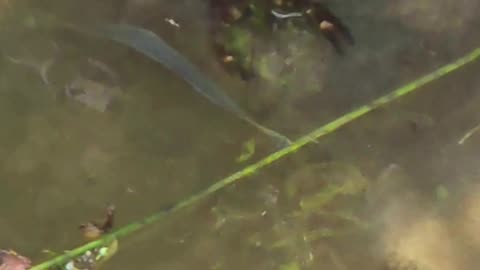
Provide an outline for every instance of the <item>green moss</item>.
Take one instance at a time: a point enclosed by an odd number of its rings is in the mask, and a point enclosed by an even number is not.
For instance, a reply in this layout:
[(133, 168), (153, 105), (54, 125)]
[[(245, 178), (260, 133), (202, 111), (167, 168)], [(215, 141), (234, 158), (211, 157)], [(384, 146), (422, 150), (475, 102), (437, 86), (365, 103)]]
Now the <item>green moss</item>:
[(279, 270), (299, 270), (300, 268), (297, 262), (291, 262), (280, 266)]
[(234, 53), (243, 57), (248, 56), (251, 50), (252, 42), (252, 37), (251, 33), (247, 30), (243, 29), (239, 27), (232, 26), (226, 33), (225, 44), (225, 48), (229, 51), (234, 52)]
[(253, 13), (251, 21), (252, 26), (258, 29), (267, 29), (265, 21), (266, 22), (267, 21), (266, 12), (267, 7), (264, 2), (268, 2), (266, 1), (257, 1), (257, 3), (251, 3), (249, 6)]
[(255, 153), (255, 141), (254, 139), (250, 139), (243, 144), (243, 148), (242, 152), (235, 161), (240, 162), (238, 163), (244, 162), (250, 159)]
[[(302, 179), (291, 179), (294, 180), (304, 180), (306, 185), (314, 184), (310, 180), (320, 181), (323, 186), (319, 186), (317, 191), (315, 193), (306, 195), (300, 200), (299, 204), (303, 213), (307, 215), (310, 213), (319, 212), (341, 195), (354, 196), (359, 194), (365, 190), (367, 186), (367, 179), (365, 179), (359, 170), (353, 165), (341, 163), (326, 163), (305, 168), (303, 172), (298, 176)], [(291, 186), (292, 184), (288, 186), (289, 191), (288, 192), (292, 197), (295, 192), (296, 188)], [(316, 187), (312, 186), (308, 189), (313, 189)]]
[(268, 59), (266, 57), (262, 57), (258, 62), (256, 66), (257, 68), (258, 73), (262, 78), (267, 80), (270, 81), (274, 81), (276, 80), (276, 76), (275, 75), (271, 70), (268, 63)]

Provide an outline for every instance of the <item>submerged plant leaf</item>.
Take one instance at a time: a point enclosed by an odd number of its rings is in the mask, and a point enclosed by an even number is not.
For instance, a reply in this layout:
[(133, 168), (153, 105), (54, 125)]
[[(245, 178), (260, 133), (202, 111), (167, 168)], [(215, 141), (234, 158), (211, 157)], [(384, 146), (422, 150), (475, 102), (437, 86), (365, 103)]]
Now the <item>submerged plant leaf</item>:
[(449, 192), (447, 188), (443, 185), (438, 185), (435, 190), (437, 200), (439, 201), (443, 201), (447, 200), (449, 196)]
[(298, 183), (294, 181), (287, 181), (285, 185), (285, 192), (287, 196), (288, 199), (291, 200), (297, 195), (299, 187), (298, 188)]
[(216, 83), (209, 78), (182, 55), (154, 33), (146, 29), (128, 24), (109, 24), (100, 26), (95, 29), (95, 34), (99, 35), (132, 48), (166, 67), (178, 75), (193, 87), (193, 89), (202, 95), (214, 104), (224, 109), (233, 113), (266, 134), (276, 139), (283, 147), (291, 144), (290, 140), (286, 137), (258, 123), (254, 120), (234, 101), (219, 88)]
[(346, 209), (344, 210), (340, 210), (335, 212), (335, 216), (343, 220), (347, 221), (352, 224), (359, 228), (364, 229), (368, 229), (370, 225), (370, 224), (364, 221), (355, 215), (351, 210), (352, 209)]
[(53, 257), (58, 256), (58, 253), (55, 252), (49, 249), (43, 249), (41, 252), (45, 254), (49, 257)]
[(257, 69), (261, 77), (269, 81), (274, 81), (276, 80), (278, 76), (273, 72), (272, 71), (270, 66), (268, 62), (270, 60), (266, 57), (262, 57), (264, 58), (261, 58), (257, 65)]
[(300, 268), (297, 262), (290, 262), (290, 263), (282, 265), (280, 268), (280, 270), (299, 270)]
[(255, 140), (252, 138), (244, 143), (242, 152), (238, 158), (235, 160), (238, 162), (243, 162), (249, 159), (254, 155), (255, 151)]
[(309, 212), (321, 210), (323, 207), (332, 201), (339, 195), (354, 195), (364, 190), (366, 186), (366, 181), (360, 181), (357, 179), (349, 180), (342, 184), (329, 184), (322, 190), (313, 195), (309, 196), (305, 198), (300, 201), (300, 205), (303, 211)]
[(334, 184), (330, 184), (322, 190), (311, 196), (309, 196), (305, 198), (300, 201), (300, 207), (301, 207), (303, 211), (305, 211), (309, 212), (321, 209), (335, 198), (340, 193), (341, 189), (342, 188)]
[(225, 44), (226, 49), (230, 51), (234, 51), (242, 57), (247, 57), (250, 52), (251, 48), (252, 38), (249, 32), (239, 28), (232, 27), (230, 32), (227, 35), (227, 41)]
[(291, 243), (293, 243), (300, 240), (306, 243), (308, 243), (317, 240), (321, 238), (329, 238), (334, 237), (338, 234), (335, 230), (328, 228), (321, 228), (314, 230), (310, 231), (303, 235), (288, 235), (284, 238), (281, 239), (277, 241), (272, 244), (271, 248), (274, 249), (284, 248), (290, 246), (295, 246)]

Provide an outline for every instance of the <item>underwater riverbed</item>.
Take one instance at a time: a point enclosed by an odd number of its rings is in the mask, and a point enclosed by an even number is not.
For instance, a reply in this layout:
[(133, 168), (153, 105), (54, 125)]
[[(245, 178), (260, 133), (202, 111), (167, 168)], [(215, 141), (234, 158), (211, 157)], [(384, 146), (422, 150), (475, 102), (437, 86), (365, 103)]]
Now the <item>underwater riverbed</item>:
[[(206, 1), (129, 0), (121, 1), (50, 1), (43, 6), (36, 1), (0, 1), (0, 36), (2, 43), (0, 65), (0, 116), (3, 127), (0, 136), (0, 198), (3, 212), (0, 221), (0, 249), (11, 248), (31, 258), (34, 264), (50, 258), (44, 250), (61, 252), (85, 243), (77, 229), (79, 224), (101, 217), (106, 204), (113, 203), (116, 208), (115, 228), (139, 220), (203, 189), (277, 149), (269, 136), (205, 98), (173, 72), (139, 53), (120, 44), (71, 31), (59, 24), (68, 20), (73, 25), (123, 22), (149, 29), (162, 38), (203, 72), (257, 122), (293, 140), (382, 95), (468, 53), (480, 45), (480, 20), (475, 11), (480, 9), (478, 1), (429, 0), (396, 2), (336, 0), (328, 1), (327, 6), (349, 29), (356, 41), (340, 54), (325, 37), (315, 35), (300, 26), (285, 25), (271, 32), (263, 30), (254, 31), (252, 51), (243, 63), (253, 63), (257, 75), (247, 79), (221, 65), (238, 55), (219, 59), (209, 28), (211, 11)], [(479, 134), (465, 135), (480, 123), (478, 108), (480, 97), (479, 63), (475, 62), (365, 116), (295, 153), (224, 189), (191, 208), (186, 209), (119, 241), (119, 252), (101, 269), (323, 269), (436, 269), (441, 270), (474, 269), (480, 257), (480, 207)], [(236, 49), (249, 33), (230, 45)]]

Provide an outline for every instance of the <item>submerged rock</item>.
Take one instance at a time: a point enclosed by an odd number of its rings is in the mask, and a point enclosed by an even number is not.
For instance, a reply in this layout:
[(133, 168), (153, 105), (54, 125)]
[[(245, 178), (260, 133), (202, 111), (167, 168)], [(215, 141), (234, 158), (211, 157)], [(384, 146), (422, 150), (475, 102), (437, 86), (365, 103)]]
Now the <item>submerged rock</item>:
[(113, 70), (104, 63), (90, 58), (84, 71), (79, 73), (65, 88), (65, 95), (79, 102), (92, 109), (94, 109), (100, 112), (104, 112), (108, 110), (115, 98), (119, 96), (121, 92), (121, 90), (118, 84), (118, 76)]

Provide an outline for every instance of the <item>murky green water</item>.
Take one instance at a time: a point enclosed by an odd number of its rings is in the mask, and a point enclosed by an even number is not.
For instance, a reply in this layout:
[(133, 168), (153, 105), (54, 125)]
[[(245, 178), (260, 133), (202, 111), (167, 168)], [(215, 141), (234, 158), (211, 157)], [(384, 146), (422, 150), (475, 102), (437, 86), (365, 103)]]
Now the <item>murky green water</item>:
[[(42, 249), (62, 251), (83, 243), (77, 225), (100, 216), (109, 201), (117, 205), (117, 227), (140, 219), (194, 193), (245, 166), (237, 161), (244, 142), (254, 137), (257, 143), (253, 161), (274, 150), (266, 137), (235, 117), (214, 106), (161, 66), (119, 45), (57, 30), (35, 28), (39, 22), (33, 19), (40, 10), (77, 21), (126, 21), (152, 29), (204, 70), (259, 121), (293, 139), (370, 100), (461, 56), (480, 44), (479, 19), (475, 12), (480, 6), (476, 1), (406, 1), (395, 3), (380, 1), (331, 1), (332, 8), (350, 27), (358, 43), (343, 56), (336, 55), (325, 40), (315, 40), (301, 34), (289, 34), (284, 45), (302, 49), (286, 87), (259, 80), (243, 82), (223, 71), (216, 62), (208, 42), (204, 1), (152, 1), (125, 1), (126, 5), (95, 1), (51, 1), (43, 7), (34, 1), (0, 1), (2, 53), (0, 80), (0, 118), (3, 128), (0, 134), (0, 197), (3, 203), (0, 224), (0, 247), (14, 249), (38, 262), (46, 258)], [(222, 191), (196, 206), (120, 241), (120, 251), (103, 269), (298, 269), (381, 269), (400, 269), (415, 264), (421, 269), (471, 269), (478, 261), (480, 249), (479, 197), (478, 134), (458, 145), (464, 134), (479, 123), (478, 108), (480, 97), (479, 63), (475, 63), (448, 77), (427, 86), (422, 90), (369, 115), (244, 181)], [(118, 77), (107, 85), (115, 89), (105, 112), (64, 95), (65, 88), (78, 78), (91, 78), (106, 71), (89, 63), (88, 58), (105, 63)], [(53, 58), (53, 63), (48, 70), (48, 86), (42, 81), (41, 70)], [(180, 29), (165, 22), (170, 17), (180, 24)], [(385, 260), (398, 267), (382, 268)]]

